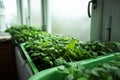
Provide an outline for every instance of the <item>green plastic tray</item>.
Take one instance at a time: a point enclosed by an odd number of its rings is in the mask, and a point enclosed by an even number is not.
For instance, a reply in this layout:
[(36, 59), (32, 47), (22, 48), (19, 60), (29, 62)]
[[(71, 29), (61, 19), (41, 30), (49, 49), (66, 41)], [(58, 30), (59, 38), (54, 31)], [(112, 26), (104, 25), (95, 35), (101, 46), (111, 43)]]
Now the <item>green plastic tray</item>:
[[(79, 63), (81, 64), (88, 67), (88, 68), (91, 68), (94, 67), (97, 63), (103, 63), (103, 62), (106, 62), (112, 59), (112, 58), (109, 58), (109, 57), (113, 57), (114, 58), (113, 56), (115, 53), (108, 56), (105, 56), (106, 55), (99, 56), (95, 58), (90, 58), (91, 59), (81, 60), (81, 61), (77, 61), (75, 62), (75, 65), (76, 63)], [(26, 56), (27, 60), (29, 62), (30, 66), (33, 71), (34, 74), (38, 73), (39, 71), (33, 62), (30, 56), (28, 55), (27, 51), (25, 50), (24, 45), (25, 45), (25, 43), (20, 44), (20, 46), (24, 54), (25, 54), (25, 56)], [(74, 64), (74, 63), (70, 62), (70, 64)], [(87, 65), (90, 64), (90, 66)], [(104, 60), (104, 58), (106, 59)], [(99, 60), (99, 59), (101, 59)], [(104, 56), (105, 56), (105, 57)], [(107, 58), (108, 57), (108, 58)]]
[(39, 71), (33, 62), (31, 58), (28, 54), (28, 53), (25, 49), (24, 47), (25, 43), (21, 43), (23, 44), (20, 44), (20, 46), (27, 59), (28, 62), (34, 74), (38, 73)]
[[(64, 79), (66, 75), (59, 72), (58, 71), (58, 67), (54, 67), (54, 68), (47, 69), (40, 72), (34, 75), (30, 78), (28, 79), (31, 80), (63, 80)], [(113, 55), (118, 54), (120, 55), (120, 53), (114, 53), (116, 54), (112, 54), (105, 56), (101, 56), (97, 58), (93, 59), (89, 59), (80, 61), (73, 63), (69, 63), (73, 66), (82, 65), (86, 67), (87, 68), (92, 68), (96, 66), (97, 64), (109, 62), (109, 61), (117, 59), (116, 56)], [(64, 68), (63, 66), (59, 66), (59, 67)]]

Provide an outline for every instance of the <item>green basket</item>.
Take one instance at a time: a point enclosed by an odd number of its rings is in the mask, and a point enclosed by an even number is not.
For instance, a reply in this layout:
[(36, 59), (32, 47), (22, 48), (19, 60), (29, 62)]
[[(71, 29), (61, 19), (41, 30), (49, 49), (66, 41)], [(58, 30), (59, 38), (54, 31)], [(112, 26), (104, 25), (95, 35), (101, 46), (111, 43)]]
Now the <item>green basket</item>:
[[(58, 71), (58, 67), (54, 67), (54, 68), (47, 69), (40, 72), (34, 75), (30, 78), (28, 79), (31, 80), (63, 80), (64, 79), (66, 75), (61, 73)], [(70, 64), (73, 66), (81, 65), (85, 67), (90, 69), (91, 68), (92, 68), (101, 63), (106, 63), (112, 60), (116, 60), (117, 59), (116, 56), (113, 56), (119, 54), (120, 56), (120, 53), (114, 53), (116, 54), (112, 54), (105, 56), (101, 56), (94, 59), (89, 59), (76, 62), (75, 63), (71, 62)], [(59, 66), (59, 68), (65, 68), (63, 66)]]
[[(83, 65), (89, 67), (87, 68), (92, 68), (93, 67), (98, 63), (108, 62), (110, 60), (116, 58), (112, 55), (116, 54), (114, 53), (115, 54), (111, 54), (107, 56), (104, 55), (100, 56), (99, 56), (95, 58), (85, 59), (87, 60), (76, 61), (75, 64), (77, 63), (79, 63)], [(32, 70), (34, 74), (38, 73), (39, 71), (34, 63), (31, 58), (28, 54), (28, 53), (24, 47), (25, 43), (21, 43), (23, 44), (20, 44), (20, 46), (24, 54), (27, 59), (28, 63), (29, 63)], [(70, 62), (70, 64), (74, 64), (75, 63)], [(90, 65), (90, 66), (87, 65), (91, 64)], [(109, 57), (110, 57), (110, 58), (109, 59)], [(111, 57), (112, 57), (112, 58), (111, 59)], [(100, 60), (99, 61), (99, 59), (100, 59)]]
[(28, 53), (24, 47), (25, 43), (21, 43), (23, 44), (20, 44), (20, 46), (25, 56), (26, 57), (29, 64), (34, 74), (38, 73), (39, 71), (33, 62), (31, 58), (28, 54)]

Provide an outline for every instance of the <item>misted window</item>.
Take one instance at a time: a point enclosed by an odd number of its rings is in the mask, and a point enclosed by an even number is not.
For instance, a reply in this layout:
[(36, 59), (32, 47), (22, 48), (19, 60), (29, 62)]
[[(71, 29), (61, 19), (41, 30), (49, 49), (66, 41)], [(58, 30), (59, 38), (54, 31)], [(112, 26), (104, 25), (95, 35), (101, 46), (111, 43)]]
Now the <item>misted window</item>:
[(33, 26), (41, 28), (42, 24), (42, 19), (41, 6), (41, 0), (31, 0), (31, 12), (32, 24)]
[(50, 7), (51, 19), (52, 33), (55, 34), (60, 34), (66, 36), (74, 37), (82, 41), (89, 41), (90, 39), (90, 23), (91, 21), (89, 17), (88, 19), (87, 10), (87, 5), (90, 0), (51, 0), (49, 1), (50, 3)]
[(28, 24), (28, 0), (22, 0), (22, 7), (23, 17), (22, 15), (23, 19), (23, 24)]
[(3, 20), (5, 21), (1, 23), (4, 25), (2, 28), (1, 28), (3, 32), (7, 27), (10, 27), (12, 25), (16, 25), (17, 23), (17, 9), (16, 0), (2, 0), (3, 2), (4, 7), (3, 12), (4, 12), (3, 15), (5, 16)]

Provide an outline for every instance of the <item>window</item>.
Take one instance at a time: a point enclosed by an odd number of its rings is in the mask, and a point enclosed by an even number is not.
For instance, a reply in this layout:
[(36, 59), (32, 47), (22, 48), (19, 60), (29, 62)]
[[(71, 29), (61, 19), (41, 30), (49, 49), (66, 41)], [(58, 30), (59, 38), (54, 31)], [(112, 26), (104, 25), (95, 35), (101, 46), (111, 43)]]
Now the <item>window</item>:
[(49, 1), (50, 3), (50, 7), (51, 19), (52, 33), (55, 34), (60, 34), (66, 36), (74, 37), (82, 41), (89, 41), (90, 39), (90, 18), (88, 18), (87, 11), (87, 7), (88, 1), (91, 1), (89, 0), (51, 0)]
[(22, 10), (23, 14), (22, 12), (23, 16), (22, 15), (23, 18), (23, 24), (25, 24), (29, 25), (29, 21), (28, 8), (28, 0), (22, 0)]
[(3, 0), (4, 2), (3, 1), (4, 5), (4, 8), (5, 6), (4, 11), (4, 17), (5, 15), (4, 22), (5, 20), (4, 25), (2, 29), (4, 31), (6, 28), (11, 26), (12, 25), (16, 25), (17, 23), (17, 11), (16, 0)]
[(41, 29), (42, 22), (41, 13), (41, 0), (17, 0), (18, 6), (18, 12), (19, 22), (20, 24), (31, 25), (33, 26)]
[(32, 24), (33, 26), (38, 27), (41, 29), (42, 23), (42, 19), (41, 6), (41, 0), (31, 0), (31, 12)]

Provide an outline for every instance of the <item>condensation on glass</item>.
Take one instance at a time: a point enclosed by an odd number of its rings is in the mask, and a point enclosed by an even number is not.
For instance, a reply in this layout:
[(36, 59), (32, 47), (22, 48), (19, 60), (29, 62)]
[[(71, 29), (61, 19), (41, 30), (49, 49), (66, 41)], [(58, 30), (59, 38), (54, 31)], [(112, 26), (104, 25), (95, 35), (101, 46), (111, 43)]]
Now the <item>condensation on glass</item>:
[(51, 20), (52, 32), (54, 34), (60, 34), (66, 36), (74, 37), (82, 41), (89, 41), (90, 39), (90, 23), (91, 21), (89, 17), (88, 19), (87, 10), (87, 5), (90, 0), (52, 0), (48, 1), (50, 2)]
[(4, 4), (4, 12), (5, 20), (4, 18), (5, 22), (5, 25), (3, 30), (4, 30), (12, 25), (16, 25), (17, 23), (17, 11), (16, 0), (2, 0)]
[(41, 0), (31, 0), (31, 12), (32, 24), (33, 26), (38, 27), (41, 29), (42, 25), (42, 19), (41, 6)]
[(22, 7), (23, 17), (22, 15), (23, 19), (23, 24), (28, 24), (28, 16), (29, 18), (28, 11), (28, 0), (22, 0)]

